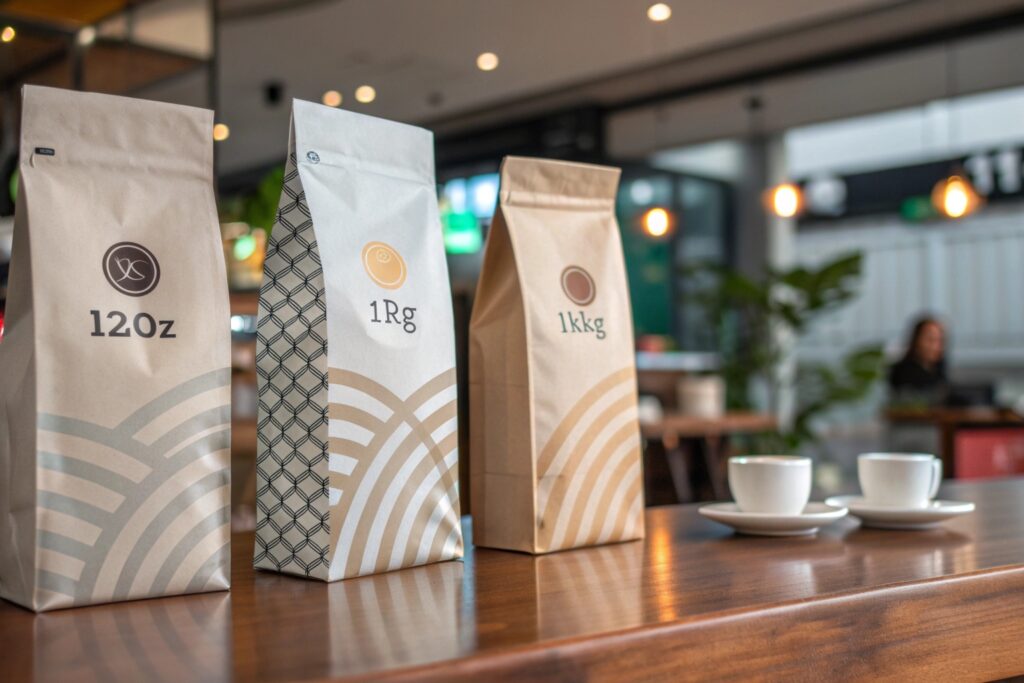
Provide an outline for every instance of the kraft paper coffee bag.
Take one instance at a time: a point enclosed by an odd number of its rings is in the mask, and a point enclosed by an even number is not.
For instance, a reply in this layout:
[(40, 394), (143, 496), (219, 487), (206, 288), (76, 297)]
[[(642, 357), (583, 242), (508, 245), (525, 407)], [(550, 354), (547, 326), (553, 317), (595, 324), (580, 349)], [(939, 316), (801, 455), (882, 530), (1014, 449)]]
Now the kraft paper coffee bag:
[(257, 338), (258, 391), (257, 522), (254, 566), (328, 581), (460, 557), (463, 552), (459, 510), (455, 359), (451, 296), (436, 198), (431, 133), (422, 129), (297, 100), (293, 104), (288, 160), (278, 216), (269, 241), (261, 290)]
[(24, 88), (20, 168), (5, 334), (0, 346), (0, 595), (33, 610), (46, 610), (94, 603), (226, 589), (229, 584), (230, 349), (227, 286), (212, 185), (212, 112), (189, 107), (38, 87)]
[(502, 165), (499, 209), (490, 228), (470, 326), (470, 468), (474, 539), (475, 544), (537, 553), (643, 537), (643, 494), (631, 310), (619, 231), (613, 211), (620, 170), (598, 166), (510, 157)]

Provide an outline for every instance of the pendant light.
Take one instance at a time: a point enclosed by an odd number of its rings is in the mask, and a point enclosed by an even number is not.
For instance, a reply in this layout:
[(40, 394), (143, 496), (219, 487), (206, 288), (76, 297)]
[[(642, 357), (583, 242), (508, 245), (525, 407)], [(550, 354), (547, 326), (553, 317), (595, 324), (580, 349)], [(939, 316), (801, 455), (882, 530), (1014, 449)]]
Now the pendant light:
[[(967, 174), (957, 162), (945, 177), (939, 180), (933, 188), (931, 198), (933, 206), (938, 213), (950, 219), (960, 219), (972, 213), (982, 205), (982, 199), (975, 189)], [(948, 139), (952, 148), (957, 139), (956, 114), (954, 108), (954, 102), (958, 91), (956, 77), (955, 53), (951, 38), (945, 42), (945, 78), (946, 99), (949, 110), (949, 128)]]

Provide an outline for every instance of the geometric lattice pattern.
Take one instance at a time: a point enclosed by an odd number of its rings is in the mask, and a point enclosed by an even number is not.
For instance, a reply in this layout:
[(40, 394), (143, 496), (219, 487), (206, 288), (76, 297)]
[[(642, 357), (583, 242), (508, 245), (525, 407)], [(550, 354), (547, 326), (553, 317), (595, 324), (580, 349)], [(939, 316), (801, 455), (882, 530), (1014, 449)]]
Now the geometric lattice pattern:
[(277, 217), (268, 244), (260, 293), (257, 335), (258, 410), (257, 489), (257, 521), (254, 566), (326, 580), (329, 566), (328, 383), (326, 312), (324, 278), (312, 222), (293, 152), (289, 157)]

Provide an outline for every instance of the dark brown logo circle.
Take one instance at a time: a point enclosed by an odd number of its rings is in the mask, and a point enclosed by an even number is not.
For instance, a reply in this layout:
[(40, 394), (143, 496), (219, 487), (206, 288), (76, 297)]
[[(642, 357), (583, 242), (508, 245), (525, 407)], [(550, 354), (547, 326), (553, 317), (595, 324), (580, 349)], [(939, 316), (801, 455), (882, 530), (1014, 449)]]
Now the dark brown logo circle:
[(146, 248), (139, 244), (131, 242), (120, 242), (111, 246), (106, 252), (103, 258), (103, 270), (107, 280), (117, 291), (130, 296), (143, 296), (154, 290), (160, 280), (160, 268), (156, 257)]
[(561, 278), (561, 287), (568, 298), (578, 305), (586, 306), (593, 302), (596, 295), (596, 285), (590, 274), (580, 266), (569, 266), (562, 271)]

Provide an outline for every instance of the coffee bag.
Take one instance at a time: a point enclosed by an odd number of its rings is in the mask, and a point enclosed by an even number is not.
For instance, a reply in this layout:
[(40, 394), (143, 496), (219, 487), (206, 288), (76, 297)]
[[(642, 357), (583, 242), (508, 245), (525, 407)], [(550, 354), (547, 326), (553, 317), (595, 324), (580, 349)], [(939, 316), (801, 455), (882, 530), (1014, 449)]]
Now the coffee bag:
[(0, 352), (0, 595), (32, 609), (42, 610), (120, 600), (226, 589), (229, 583), (230, 342), (227, 285), (212, 185), (212, 112), (162, 103), (28, 86), (23, 93), (20, 176), (4, 337)]
[(619, 169), (579, 164), (510, 157), (502, 165), (499, 207), (489, 233), (470, 326), (470, 472), (475, 544), (536, 553), (641, 538), (644, 530), (642, 477), (631, 310), (619, 230), (613, 213)]
[(460, 557), (462, 544), (459, 512), (455, 364), (451, 297), (437, 205), (431, 134), (422, 129), (297, 100), (293, 107), (288, 159), (278, 216), (269, 242), (260, 296), (257, 347), (259, 401), (256, 566), (327, 581)]

